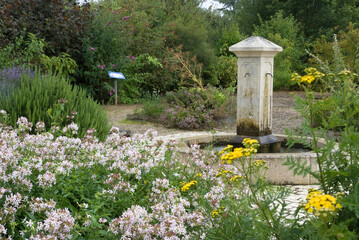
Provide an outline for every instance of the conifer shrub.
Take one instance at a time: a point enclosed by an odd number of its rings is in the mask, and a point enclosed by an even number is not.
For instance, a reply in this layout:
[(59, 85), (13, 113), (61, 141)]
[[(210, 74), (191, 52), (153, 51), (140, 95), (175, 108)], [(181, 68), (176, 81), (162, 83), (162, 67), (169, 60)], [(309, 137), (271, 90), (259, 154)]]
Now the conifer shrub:
[[(29, 121), (35, 124), (40, 121), (45, 123), (46, 130), (49, 130), (53, 121), (48, 109), (52, 109), (52, 113), (59, 115), (57, 119), (61, 119), (57, 123), (60, 127), (64, 127), (68, 124), (70, 120), (67, 116), (71, 116), (70, 112), (73, 111), (77, 112), (73, 121), (79, 126), (78, 135), (80, 137), (84, 136), (87, 130), (91, 128), (96, 129), (96, 135), (103, 141), (106, 137), (110, 128), (106, 114), (99, 104), (87, 96), (85, 91), (76, 86), (72, 86), (66, 79), (55, 74), (41, 75), (38, 69), (33, 76), (26, 74), (22, 75), (18, 84), (7, 97), (0, 96), (0, 109), (6, 110), (10, 116), (10, 124), (15, 126), (18, 118), (22, 116), (27, 117)], [(59, 99), (64, 99), (67, 101), (62, 112), (55, 109)]]

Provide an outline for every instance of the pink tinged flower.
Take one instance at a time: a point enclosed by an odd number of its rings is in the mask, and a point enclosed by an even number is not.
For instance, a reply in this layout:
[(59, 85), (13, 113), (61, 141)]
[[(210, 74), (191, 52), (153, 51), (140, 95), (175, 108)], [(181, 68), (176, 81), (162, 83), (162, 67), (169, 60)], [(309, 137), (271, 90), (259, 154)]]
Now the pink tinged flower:
[(70, 239), (71, 237), (71, 232), (75, 222), (75, 220), (71, 215), (68, 209), (58, 209), (50, 212), (46, 212), (47, 217), (44, 222), (42, 222), (38, 223), (38, 229), (41, 230), (48, 232), (54, 236), (56, 240), (56, 238), (61, 239)]
[(45, 130), (45, 123), (41, 122), (39, 122), (36, 124), (36, 128), (35, 131), (37, 132), (41, 132)]
[(110, 130), (110, 134), (118, 134), (120, 131), (121, 130), (117, 127), (112, 127)]
[(79, 129), (77, 124), (73, 122), (70, 123), (70, 124), (63, 128), (64, 133), (65, 132), (69, 132), (68, 131), (73, 134), (77, 134), (78, 129)]
[(39, 197), (41, 198), (32, 198), (29, 206), (30, 206), (31, 211), (34, 215), (35, 212), (48, 211), (50, 211), (54, 209), (56, 205), (56, 202), (53, 200), (52, 199), (48, 200), (43, 200), (43, 198)]
[(18, 117), (17, 124), (19, 126), (19, 130), (22, 131), (26, 131), (31, 130), (32, 126), (32, 123), (27, 121), (29, 120), (25, 117), (20, 117), (19, 119)]
[(1, 224), (0, 225), (0, 234), (4, 234), (4, 236), (7, 232), (6, 228)]
[(149, 223), (153, 220), (152, 215), (147, 212), (143, 207), (137, 205), (133, 205), (132, 207), (124, 212), (121, 217), (112, 220), (109, 226), (108, 230), (117, 235), (122, 232), (122, 237), (126, 237), (126, 239), (134, 239), (138, 236), (142, 236), (145, 239), (152, 239), (151, 236), (153, 235), (155, 228)]
[(56, 184), (56, 178), (54, 174), (50, 172), (47, 171), (45, 174), (41, 175), (38, 176), (38, 184), (43, 187), (50, 187), (55, 184)]
[(135, 57), (133, 56), (131, 56), (131, 60), (134, 61), (135, 59)]
[(94, 50), (94, 48), (92, 46), (91, 49), (92, 53)]
[(102, 65), (100, 66), (103, 71), (106, 65)]
[(116, 67), (115, 63), (114, 65), (113, 63), (112, 67)]
[(105, 25), (108, 26), (112, 23), (110, 22), (109, 22)]
[(91, 221), (89, 220), (88, 220), (84, 222), (83, 226), (85, 227), (89, 227), (91, 225)]
[(127, 16), (129, 17), (125, 17), (122, 19), (123, 21), (131, 18), (132, 17)]

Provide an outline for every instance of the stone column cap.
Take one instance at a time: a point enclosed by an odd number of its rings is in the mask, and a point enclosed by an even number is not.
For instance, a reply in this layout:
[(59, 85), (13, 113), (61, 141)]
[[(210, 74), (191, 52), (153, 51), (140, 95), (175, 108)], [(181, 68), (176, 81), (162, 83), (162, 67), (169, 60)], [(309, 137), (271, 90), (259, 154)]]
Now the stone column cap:
[(262, 37), (258, 36), (252, 36), (240, 42), (229, 47), (229, 51), (234, 52), (237, 56), (238, 57), (261, 57), (259, 56), (273, 57), (279, 52), (283, 51), (282, 47), (281, 47), (274, 43)]

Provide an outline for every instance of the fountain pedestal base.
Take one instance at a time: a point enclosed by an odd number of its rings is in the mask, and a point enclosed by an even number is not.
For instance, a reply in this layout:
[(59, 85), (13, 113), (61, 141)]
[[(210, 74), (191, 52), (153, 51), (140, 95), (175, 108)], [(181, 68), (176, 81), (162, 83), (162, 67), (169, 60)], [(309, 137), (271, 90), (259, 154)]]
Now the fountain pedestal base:
[(242, 143), (243, 139), (247, 138), (256, 139), (260, 145), (259, 152), (262, 153), (276, 153), (280, 152), (281, 144), (281, 140), (280, 140), (275, 136), (271, 134), (270, 135), (258, 136), (251, 136), (237, 135), (233, 137), (229, 140), (229, 144), (233, 145), (235, 147), (239, 147), (243, 146)]

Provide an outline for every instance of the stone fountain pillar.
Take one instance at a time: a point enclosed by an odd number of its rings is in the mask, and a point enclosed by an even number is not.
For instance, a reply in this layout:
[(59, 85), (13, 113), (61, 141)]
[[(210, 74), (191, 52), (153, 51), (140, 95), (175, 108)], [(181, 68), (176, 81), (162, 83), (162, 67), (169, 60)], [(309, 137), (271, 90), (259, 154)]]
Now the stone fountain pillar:
[(280, 148), (280, 140), (272, 134), (272, 124), (273, 80), (273, 73), (274, 57), (277, 53), (283, 51), (281, 47), (259, 36), (252, 36), (230, 47), (229, 51), (234, 52), (238, 58), (238, 73), (237, 77), (238, 81), (237, 90), (237, 136), (231, 139), (230, 143), (234, 145), (240, 145), (243, 139), (247, 137), (257, 139), (261, 145), (260, 152), (279, 152)]

